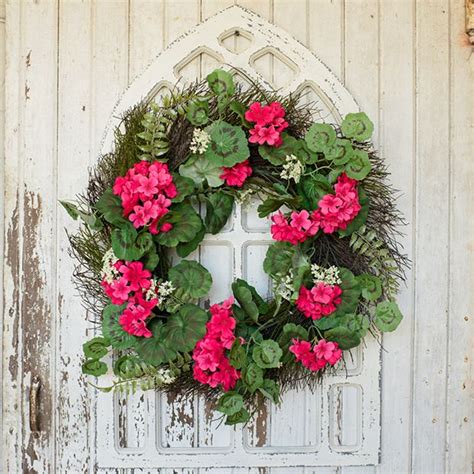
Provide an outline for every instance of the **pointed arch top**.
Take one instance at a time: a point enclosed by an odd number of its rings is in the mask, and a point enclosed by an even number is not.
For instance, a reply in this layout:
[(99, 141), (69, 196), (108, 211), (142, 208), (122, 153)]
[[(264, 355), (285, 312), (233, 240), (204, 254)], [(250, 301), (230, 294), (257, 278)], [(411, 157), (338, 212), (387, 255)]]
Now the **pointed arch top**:
[[(153, 94), (162, 83), (184, 82), (179, 72), (187, 60), (191, 60), (205, 48), (205, 53), (215, 60), (242, 70), (257, 78), (269, 88), (273, 86), (258, 71), (255, 61), (268, 51), (274, 52), (276, 58), (288, 66), (289, 76), (280, 90), (284, 93), (300, 90), (313, 84), (312, 90), (331, 112), (336, 121), (347, 113), (359, 110), (357, 103), (347, 89), (323, 62), (305, 46), (280, 27), (270, 23), (259, 15), (238, 5), (234, 5), (219, 12), (193, 28), (170, 44), (167, 48), (157, 55), (142, 74), (136, 78), (124, 92), (113, 111), (105, 132), (101, 147), (103, 153), (110, 152), (113, 145), (114, 130), (124, 112), (137, 103)], [(222, 39), (228, 36), (234, 30), (240, 34), (245, 33), (245, 38), (250, 41), (247, 47), (238, 52), (226, 47)]]

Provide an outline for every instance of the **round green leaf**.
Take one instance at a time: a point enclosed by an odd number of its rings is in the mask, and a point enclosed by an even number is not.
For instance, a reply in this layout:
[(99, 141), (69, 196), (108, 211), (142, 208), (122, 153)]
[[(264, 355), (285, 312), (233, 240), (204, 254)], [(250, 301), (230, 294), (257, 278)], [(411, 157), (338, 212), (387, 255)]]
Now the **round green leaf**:
[(138, 357), (130, 355), (124, 355), (115, 361), (113, 368), (113, 371), (116, 376), (123, 378), (132, 378), (136, 376), (137, 368), (139, 367), (140, 361)]
[(245, 423), (250, 420), (250, 415), (248, 411), (244, 408), (243, 407), (240, 411), (232, 415), (227, 416), (225, 423), (227, 425), (235, 425), (241, 423)]
[(262, 386), (263, 382), (263, 370), (258, 365), (254, 363), (250, 363), (242, 372), (242, 380), (245, 385), (251, 393), (254, 393), (258, 388)]
[(143, 361), (154, 366), (158, 366), (165, 363), (172, 361), (177, 357), (177, 350), (173, 345), (169, 343), (166, 337), (165, 325), (159, 319), (152, 319), (148, 324), (148, 329), (152, 332), (153, 336), (149, 338), (137, 338), (136, 347), (136, 351)]
[(110, 304), (104, 308), (102, 316), (102, 333), (110, 342), (113, 348), (118, 349), (128, 349), (134, 347), (137, 339), (136, 337), (126, 332), (119, 323), (119, 318), (125, 309), (127, 305), (125, 304), (119, 306)]
[(364, 273), (357, 276), (357, 280), (361, 288), (361, 293), (363, 298), (369, 301), (375, 301), (381, 296), (382, 292), (382, 288), (380, 279), (374, 275)]
[(208, 119), (209, 111), (209, 103), (205, 100), (195, 100), (189, 104), (186, 115), (186, 117), (192, 125), (199, 127), (204, 125), (208, 123), (209, 117)]
[(337, 307), (336, 311), (333, 316), (340, 316), (355, 312), (359, 303), (360, 292), (360, 288), (357, 280), (350, 270), (343, 268), (339, 268), (339, 274), (341, 281), (340, 287), (342, 288), (341, 303)]
[(82, 365), (82, 373), (85, 374), (95, 376), (97, 377), (106, 374), (108, 369), (106, 364), (96, 359), (90, 359), (85, 361)]
[(212, 162), (203, 156), (202, 155), (189, 162), (189, 161), (185, 164), (180, 166), (179, 171), (181, 175), (189, 178), (199, 185), (206, 180), (210, 187), (220, 187), (225, 182), (219, 177), (222, 173), (222, 169), (221, 165)]
[(179, 257), (185, 258), (198, 248), (199, 245), (202, 241), (206, 233), (206, 229), (203, 223), (201, 228), (196, 235), (191, 241), (179, 243), (176, 248), (176, 252)]
[(177, 196), (171, 200), (176, 203), (181, 202), (188, 196), (192, 195), (195, 189), (195, 185), (194, 180), (188, 177), (182, 176), (177, 173), (173, 173), (173, 181), (177, 189)]
[(128, 222), (128, 221), (123, 215), (123, 209), (120, 197), (113, 194), (112, 189), (108, 188), (100, 198), (95, 205), (95, 208), (103, 215), (105, 220), (110, 223), (114, 225), (119, 227)]
[(371, 170), (371, 164), (368, 155), (368, 153), (362, 150), (354, 150), (350, 161), (346, 164), (345, 168), (346, 172), (349, 177), (357, 180), (361, 180), (365, 178)]
[(265, 379), (261, 387), (259, 387), (259, 391), (267, 398), (269, 398), (273, 403), (278, 404), (280, 401), (280, 389), (277, 383), (273, 380), (269, 379)]
[(83, 344), (83, 349), (84, 355), (88, 358), (95, 359), (99, 359), (106, 355), (108, 352), (107, 346), (109, 346), (109, 340), (105, 338), (101, 337), (96, 337)]
[(356, 113), (349, 113), (344, 119), (341, 125), (341, 130), (344, 136), (348, 138), (352, 138), (358, 141), (363, 141), (368, 140), (371, 136), (373, 132), (374, 126), (372, 122), (364, 112), (360, 112)]
[(245, 312), (254, 322), (258, 322), (259, 311), (257, 306), (253, 300), (252, 292), (247, 288), (234, 282), (232, 285), (232, 290), (235, 297), (241, 307)]
[(297, 139), (283, 132), (282, 137), (283, 143), (278, 147), (271, 146), (265, 145), (259, 146), (259, 153), (262, 158), (277, 166), (283, 165), (286, 161), (286, 157), (289, 155), (297, 155), (297, 152), (300, 148), (299, 143)]
[(229, 96), (233, 95), (235, 91), (235, 87), (234, 82), (232, 76), (229, 72), (219, 69), (215, 70), (207, 76), (207, 80), (209, 87), (214, 94), (218, 96), (224, 95)]
[(350, 160), (353, 155), (354, 151), (350, 141), (341, 139), (336, 139), (336, 142), (331, 146), (327, 148), (324, 152), (326, 159), (333, 162), (337, 165), (341, 165), (345, 164)]
[(172, 268), (169, 270), (169, 278), (173, 283), (175, 287), (181, 289), (193, 298), (199, 298), (208, 294), (212, 284), (212, 277), (208, 270), (199, 263), (195, 261), (187, 260), (183, 260)]
[(351, 332), (356, 333), (361, 339), (365, 336), (370, 325), (370, 321), (365, 315), (361, 314), (355, 315), (345, 315), (345, 325)]
[(227, 392), (220, 397), (217, 404), (217, 410), (225, 414), (229, 415), (233, 415), (237, 413), (242, 409), (244, 405), (244, 401), (243, 396), (235, 392)]
[(140, 259), (143, 255), (145, 253), (143, 248), (137, 243), (138, 233), (130, 223), (120, 228), (113, 230), (111, 236), (111, 243), (113, 251), (117, 258), (128, 261), (134, 261)]
[(298, 158), (304, 163), (309, 164), (313, 164), (319, 161), (320, 157), (319, 153), (311, 151), (304, 140), (298, 140), (298, 141), (295, 153)]
[(383, 301), (377, 305), (376, 310), (374, 322), (376, 327), (383, 332), (392, 332), (397, 328), (401, 321), (403, 317), (396, 303), (392, 301)]
[(329, 330), (324, 333), (325, 339), (329, 341), (337, 342), (341, 349), (346, 350), (355, 347), (359, 345), (361, 341), (359, 335), (345, 327), (338, 327)]
[(282, 350), (276, 341), (268, 339), (263, 341), (257, 346), (255, 346), (252, 352), (252, 357), (256, 364), (261, 368), (276, 368), (280, 366), (280, 360), (283, 354)]
[(231, 349), (229, 353), (229, 361), (232, 366), (237, 369), (241, 369), (245, 364), (247, 359), (246, 352), (242, 346), (239, 338), (236, 338), (233, 343)]
[(213, 234), (217, 234), (223, 228), (232, 212), (234, 201), (234, 197), (221, 191), (219, 191), (210, 195), (207, 200), (205, 223), (207, 231)]
[(199, 340), (203, 338), (206, 332), (206, 323), (208, 319), (207, 313), (202, 309), (195, 305), (189, 304), (185, 304), (180, 308), (178, 312), (169, 317), (165, 326), (166, 342), (169, 346), (180, 352), (186, 352), (191, 351)]
[(158, 243), (167, 247), (176, 247), (181, 242), (188, 242), (195, 238), (202, 226), (202, 220), (198, 213), (193, 208), (191, 204), (184, 202), (172, 206), (170, 213), (166, 215), (166, 221), (173, 225), (172, 229), (167, 232), (161, 232), (154, 238)]
[(290, 343), (293, 338), (305, 340), (309, 339), (308, 338), (308, 333), (307, 329), (302, 326), (292, 323), (287, 323), (283, 328), (278, 342), (279, 342), (280, 346), (285, 347)]
[(331, 125), (323, 123), (314, 123), (307, 132), (305, 136), (305, 140), (308, 147), (311, 151), (316, 152), (323, 152), (334, 144), (336, 140), (336, 133), (335, 129)]
[(292, 261), (296, 251), (296, 247), (287, 242), (276, 242), (269, 246), (263, 265), (264, 272), (273, 277), (279, 277), (286, 276), (292, 267)]
[(217, 121), (205, 130), (210, 134), (211, 141), (203, 157), (215, 165), (222, 167), (230, 167), (247, 159), (250, 154), (245, 133), (241, 127), (231, 125), (223, 121)]

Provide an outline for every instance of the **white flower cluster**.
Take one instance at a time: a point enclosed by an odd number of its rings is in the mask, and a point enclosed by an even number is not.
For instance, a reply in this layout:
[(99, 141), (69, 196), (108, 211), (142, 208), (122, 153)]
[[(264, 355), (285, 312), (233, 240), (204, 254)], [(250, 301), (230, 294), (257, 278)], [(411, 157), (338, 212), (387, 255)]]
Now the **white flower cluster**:
[(236, 197), (236, 202), (242, 205), (247, 204), (249, 203), (250, 199), (253, 195), (254, 194), (254, 190), (250, 189), (246, 189), (240, 192), (239, 192), (237, 196)]
[(286, 156), (286, 161), (280, 174), (280, 178), (289, 180), (292, 179), (297, 183), (299, 182), (302, 174), (304, 170), (304, 166), (298, 159), (295, 155), (291, 154)]
[(118, 259), (115, 255), (111, 247), (104, 255), (102, 260), (103, 264), (102, 271), (102, 279), (106, 281), (107, 283), (111, 283), (118, 278), (119, 274), (118, 270), (114, 266)]
[(311, 264), (311, 271), (314, 281), (314, 283), (318, 283), (322, 282), (331, 285), (336, 285), (341, 283), (341, 280), (339, 276), (339, 270), (336, 266), (332, 266), (328, 268), (322, 267), (316, 264)]
[(284, 277), (280, 280), (275, 288), (275, 293), (280, 296), (285, 300), (290, 301), (291, 297), (295, 290), (293, 283), (294, 278), (292, 270), (290, 270), (289, 274)]
[(202, 154), (206, 151), (209, 144), (211, 140), (210, 135), (206, 131), (196, 128), (193, 132), (193, 137), (190, 146), (190, 151), (193, 153)]
[(163, 368), (159, 368), (156, 375), (155, 376), (155, 380), (156, 380), (158, 384), (165, 385), (173, 383), (176, 379), (176, 376), (172, 374), (172, 372), (168, 369)]
[(145, 299), (148, 301), (154, 298), (159, 297), (159, 306), (162, 307), (166, 302), (169, 296), (175, 291), (175, 287), (173, 286), (172, 282), (168, 281), (160, 282), (156, 279), (152, 279), (151, 284), (145, 295)]

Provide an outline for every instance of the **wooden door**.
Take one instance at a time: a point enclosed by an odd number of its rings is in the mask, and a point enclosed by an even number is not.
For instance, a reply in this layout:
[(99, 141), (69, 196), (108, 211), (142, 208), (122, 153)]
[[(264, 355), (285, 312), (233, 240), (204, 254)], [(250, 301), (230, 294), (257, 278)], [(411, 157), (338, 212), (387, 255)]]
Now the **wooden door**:
[[(459, 297), (468, 272), (462, 217), (469, 196), (466, 157), (470, 145), (460, 132), (470, 113), (456, 85), (467, 85), (466, 48), (455, 42), (460, 30), (461, 10), (453, 1), (420, 2), (415, 8), (403, 0), (380, 3), (375, 0), (249, 1), (211, 0), (112, 0), (84, 2), (73, 0), (35, 2), (24, 0), (7, 5), (8, 60), (7, 75), (5, 216), (6, 220), (4, 351), (4, 418), (5, 472), (80, 472), (227, 473), (262, 472), (300, 474), (310, 472), (462, 472), (469, 464), (469, 446), (463, 441), (467, 370), (462, 352), (468, 348), (467, 330), (462, 330), (469, 303)], [(405, 193), (400, 203), (410, 223), (403, 244), (416, 263), (400, 299), (407, 318), (399, 332), (385, 339), (383, 356), (375, 340), (347, 357), (347, 369), (324, 381), (316, 392), (287, 393), (281, 408), (262, 406), (253, 422), (245, 428), (232, 429), (213, 422), (211, 408), (203, 399), (183, 400), (146, 392), (127, 399), (94, 392), (81, 377), (79, 364), (83, 337), (94, 332), (69, 279), (73, 269), (63, 228), (72, 226), (55, 202), (81, 191), (87, 180), (87, 167), (93, 165), (99, 152), (110, 148), (112, 131), (119, 113), (145, 96), (160, 96), (177, 81), (195, 80), (221, 64), (231, 65), (269, 85), (288, 91), (305, 90), (307, 99), (317, 101), (320, 116), (337, 122), (343, 114), (358, 109), (357, 101), (377, 124), (376, 142), (392, 166), (394, 183)], [(259, 220), (252, 205), (236, 208), (229, 223), (218, 236), (208, 236), (194, 256), (213, 272), (215, 282), (209, 299), (214, 303), (228, 296), (232, 279), (242, 275), (264, 293), (270, 291), (261, 265), (269, 239), (268, 222)], [(436, 26), (441, 48), (435, 52), (420, 38)], [(31, 411), (32, 386), (38, 386), (39, 413), (36, 420)], [(237, 70), (237, 80), (246, 81)], [(437, 362), (430, 354), (436, 348)]]

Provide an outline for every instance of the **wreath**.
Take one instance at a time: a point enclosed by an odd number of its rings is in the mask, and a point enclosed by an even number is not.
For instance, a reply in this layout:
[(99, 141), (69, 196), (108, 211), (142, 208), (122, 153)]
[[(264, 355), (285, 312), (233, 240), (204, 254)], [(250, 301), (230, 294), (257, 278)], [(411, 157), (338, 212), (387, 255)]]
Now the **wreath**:
[[(170, 93), (159, 102), (143, 101), (125, 113), (116, 131), (113, 151), (101, 157), (91, 173), (87, 190), (73, 202), (61, 202), (73, 219), (82, 221), (76, 234), (69, 235), (72, 255), (78, 262), (73, 276), (86, 308), (92, 315), (100, 335), (84, 343), (83, 373), (99, 377), (110, 371), (103, 358), (112, 352), (113, 385), (98, 389), (105, 391), (165, 390), (185, 394), (203, 393), (216, 402), (216, 409), (226, 417), (226, 424), (247, 423), (260, 397), (278, 404), (283, 390), (312, 385), (327, 371), (344, 364), (344, 351), (358, 346), (369, 331), (377, 339), (382, 332), (395, 330), (403, 317), (394, 299), (408, 262), (396, 242), (398, 227), (403, 221), (395, 206), (394, 190), (386, 182), (387, 170), (370, 142), (374, 125), (363, 112), (349, 113), (339, 125), (313, 121), (314, 105), (301, 105), (300, 94), (282, 96), (253, 82), (246, 90), (234, 84), (232, 73), (216, 69), (203, 81)], [(225, 225), (236, 202), (245, 203), (251, 197), (259, 199), (258, 217), (272, 216), (271, 234), (274, 241), (269, 247), (262, 267), (273, 283), (273, 298), (266, 300), (243, 278), (232, 282), (232, 296), (222, 303), (205, 304), (213, 279), (208, 270), (190, 257), (207, 233), (218, 234)]]

